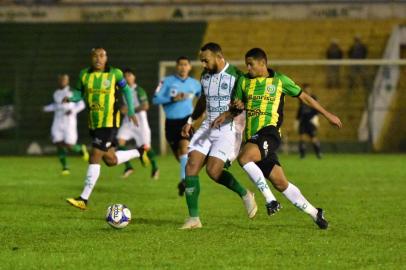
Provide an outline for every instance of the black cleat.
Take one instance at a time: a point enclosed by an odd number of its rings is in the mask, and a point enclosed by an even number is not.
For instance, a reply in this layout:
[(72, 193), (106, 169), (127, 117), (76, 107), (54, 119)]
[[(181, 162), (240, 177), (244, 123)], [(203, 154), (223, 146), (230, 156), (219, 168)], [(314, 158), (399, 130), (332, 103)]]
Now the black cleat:
[(178, 190), (178, 194), (179, 196), (183, 196), (186, 188), (186, 185), (185, 180), (181, 180), (183, 181), (179, 182), (178, 187), (177, 185)]
[(279, 202), (275, 201), (272, 201), (266, 204), (266, 206), (268, 215), (271, 216), (273, 215), (281, 209), (281, 206)]
[(324, 217), (324, 213), (323, 209), (319, 208), (317, 208), (318, 211), (317, 216), (317, 220), (316, 218), (315, 222), (321, 230), (322, 229), (327, 229), (328, 227), (328, 222)]

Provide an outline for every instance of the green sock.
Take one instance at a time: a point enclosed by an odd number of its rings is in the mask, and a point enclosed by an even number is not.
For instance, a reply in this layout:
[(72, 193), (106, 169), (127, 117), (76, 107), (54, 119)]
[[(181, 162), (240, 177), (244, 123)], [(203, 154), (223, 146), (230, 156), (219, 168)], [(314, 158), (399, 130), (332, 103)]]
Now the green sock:
[[(133, 169), (133, 168), (130, 162), (128, 161), (126, 162), (125, 163), (125, 170), (132, 169)], [(122, 146), (118, 146), (118, 150), (122, 150), (124, 151), (129, 149), (124, 145), (120, 145)]]
[(186, 200), (189, 212), (189, 216), (192, 217), (197, 217), (199, 216), (198, 203), (198, 199), (200, 191), (200, 189), (199, 176), (186, 176), (185, 180), (186, 184), (186, 191), (185, 189)]
[(63, 147), (57, 147), (57, 154), (61, 164), (63, 168), (63, 170), (68, 169), (67, 167), (66, 152), (65, 148)]
[(80, 144), (76, 144), (71, 147), (71, 151), (75, 153), (82, 153), (82, 149)]
[(155, 153), (151, 147), (147, 152), (147, 155), (151, 163), (152, 169), (154, 171), (156, 171), (158, 168), (157, 163), (155, 157), (156, 157)]
[(223, 170), (218, 182), (219, 184), (223, 185), (236, 193), (241, 197), (245, 196), (247, 194), (247, 190), (237, 181), (231, 173), (225, 170)]

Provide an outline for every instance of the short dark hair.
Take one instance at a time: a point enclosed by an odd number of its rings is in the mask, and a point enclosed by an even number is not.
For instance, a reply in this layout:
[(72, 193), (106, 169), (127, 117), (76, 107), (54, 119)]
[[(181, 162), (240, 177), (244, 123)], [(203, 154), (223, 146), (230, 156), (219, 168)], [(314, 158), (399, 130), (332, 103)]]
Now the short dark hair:
[(260, 48), (252, 48), (245, 54), (245, 58), (251, 57), (255, 59), (255, 60), (259, 60), (263, 59), (267, 64), (267, 56), (265, 52), (265, 51)]
[(212, 42), (209, 42), (202, 46), (200, 50), (203, 51), (209, 50), (214, 53), (217, 53), (222, 54), (222, 50), (220, 45), (216, 43)]
[(180, 61), (185, 60), (189, 62), (190, 64), (190, 59), (186, 56), (179, 56), (176, 60), (176, 64), (179, 64)]
[(310, 88), (310, 84), (308, 83), (303, 83), (302, 88), (303, 89)]
[(107, 53), (107, 50), (102, 46), (96, 46), (91, 49), (91, 53), (92, 53), (97, 50), (101, 49), (106, 51)]
[(123, 71), (123, 73), (130, 73), (134, 75), (135, 77), (135, 72), (130, 68), (125, 68)]

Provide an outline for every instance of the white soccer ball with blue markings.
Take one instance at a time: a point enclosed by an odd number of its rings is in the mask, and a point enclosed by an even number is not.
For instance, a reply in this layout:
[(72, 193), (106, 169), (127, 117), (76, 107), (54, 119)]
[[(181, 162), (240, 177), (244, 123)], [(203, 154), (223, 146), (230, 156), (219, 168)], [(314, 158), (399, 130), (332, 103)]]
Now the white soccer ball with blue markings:
[(107, 210), (106, 216), (106, 220), (108, 224), (115, 228), (120, 229), (125, 227), (130, 223), (131, 219), (131, 212), (128, 207), (122, 204), (114, 204), (110, 206), (109, 206)]

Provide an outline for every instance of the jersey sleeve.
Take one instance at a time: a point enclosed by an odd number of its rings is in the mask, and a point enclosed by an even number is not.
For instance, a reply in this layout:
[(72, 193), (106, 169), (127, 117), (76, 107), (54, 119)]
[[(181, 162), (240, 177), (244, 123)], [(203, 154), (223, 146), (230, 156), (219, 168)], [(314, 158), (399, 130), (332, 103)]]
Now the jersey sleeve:
[(148, 102), (148, 97), (146, 91), (141, 87), (137, 87), (137, 96), (140, 103), (143, 103)]
[(124, 89), (127, 85), (127, 83), (124, 77), (123, 72), (119, 69), (115, 68), (114, 70), (116, 81), (116, 85), (117, 85), (119, 89)]
[(154, 102), (152, 103), (156, 105), (163, 104), (161, 105), (169, 103), (172, 101), (171, 98), (169, 91), (169, 87), (168, 78), (166, 78), (162, 81), (161, 81), (157, 88), (154, 96), (152, 101)]
[(295, 82), (285, 75), (281, 75), (280, 78), (280, 79), (282, 82), (282, 92), (289, 96), (296, 97), (297, 97), (301, 94), (302, 90), (301, 89)]
[(72, 95), (69, 99), (69, 101), (74, 102), (78, 102), (81, 100), (82, 100), (84, 92), (83, 78), (86, 72), (86, 70), (85, 69), (80, 71), (76, 84), (74, 89), (72, 89)]
[(231, 100), (239, 100), (244, 101), (244, 99), (243, 86), (245, 78), (244, 76), (240, 76), (235, 86), (234, 87), (232, 94)]

